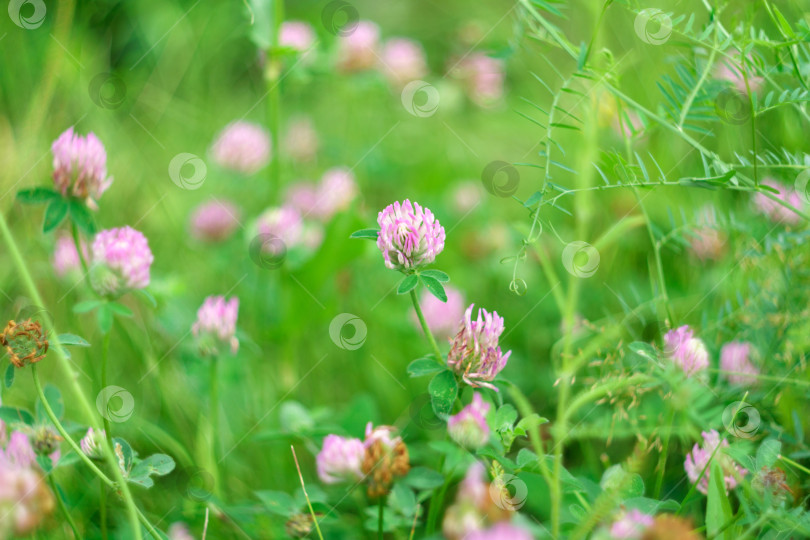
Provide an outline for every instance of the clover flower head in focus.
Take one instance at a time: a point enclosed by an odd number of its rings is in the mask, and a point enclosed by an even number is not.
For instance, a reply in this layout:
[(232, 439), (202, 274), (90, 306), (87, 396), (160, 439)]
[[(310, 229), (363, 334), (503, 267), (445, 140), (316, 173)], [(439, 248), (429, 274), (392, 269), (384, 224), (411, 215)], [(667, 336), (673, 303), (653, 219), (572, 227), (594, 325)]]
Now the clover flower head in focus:
[(409, 272), (432, 263), (437, 255), (444, 249), (445, 237), (445, 230), (430, 210), (408, 200), (401, 202), (395, 202), (379, 212), (377, 221), (380, 227), (377, 244), (384, 257), (386, 268)]
[(474, 305), (472, 303), (467, 309), (461, 322), (461, 326), (452, 344), (448, 357), (448, 365), (457, 373), (461, 375), (464, 382), (474, 387), (485, 387), (498, 390), (491, 382), (506, 365), (511, 352), (503, 353), (499, 346), (499, 338), (504, 329), (504, 319), (495, 312), (489, 313), (484, 308), (479, 309), (477, 319), (473, 320), (472, 315)]

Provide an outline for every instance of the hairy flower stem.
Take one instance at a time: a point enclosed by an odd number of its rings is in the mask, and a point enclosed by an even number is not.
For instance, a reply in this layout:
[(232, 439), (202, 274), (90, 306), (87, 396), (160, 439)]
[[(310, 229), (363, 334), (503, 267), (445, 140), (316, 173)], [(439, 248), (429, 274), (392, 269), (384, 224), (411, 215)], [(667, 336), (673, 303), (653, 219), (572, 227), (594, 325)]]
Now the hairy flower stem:
[(437, 343), (425, 319), (416, 294), (415, 289), (411, 289), (410, 294), (416, 314), (419, 320), (420, 324), (427, 339), (432, 348), (437, 361), (443, 364), (443, 358)]
[[(99, 478), (105, 485), (115, 490), (119, 490), (124, 497), (130, 517), (134, 516), (133, 531), (137, 539), (143, 539), (139, 522), (143, 524), (153, 538), (158, 540), (161, 538), (150, 523), (136, 507), (117, 463), (113, 460), (113, 469), (121, 478), (120, 482), (115, 482), (99, 469), (88, 456), (84, 454), (80, 447), (70, 436), (54, 412), (46, 398), (37, 372), (37, 364), (31, 364), (33, 380), (38, 396), (47, 415), (56, 429), (78, 456)], [(113, 456), (111, 452), (106, 452)]]
[[(39, 317), (51, 339), (51, 350), (55, 351), (58, 365), (63, 372), (64, 378), (71, 386), (74, 396), (95, 429), (101, 429), (97, 422), (97, 418), (91, 405), (85, 396), (70, 363), (59, 342), (58, 334), (48, 313), (44, 312)], [(34, 282), (5, 219), (5, 215), (0, 210), (0, 231), (24, 286), (34, 304), (43, 307), (44, 303)], [(142, 540), (142, 536), (138, 521), (139, 512), (127, 484), (119, 468), (112, 449), (104, 443), (104, 456), (112, 470), (123, 495), (136, 540)], [(101, 472), (88, 458), (87, 460), (96, 474), (104, 476)], [(86, 458), (74, 441), (72, 445), (79, 455)], [(63, 427), (60, 432), (65, 439), (71, 441)], [(51, 421), (56, 420), (55, 426), (61, 425), (50, 410)], [(142, 518), (150, 532), (154, 530), (146, 519)], [(50, 408), (44, 400), (46, 411)], [(35, 374), (36, 365), (31, 365)], [(112, 481), (108, 481), (110, 485), (114, 485)], [(154, 533), (154, 538), (160, 538)]]
[(106, 485), (114, 489), (116, 488), (116, 484), (105, 475), (81, 449), (77, 443), (72, 439), (56, 416), (51, 407), (44, 394), (37, 370), (37, 364), (31, 364), (32, 375), (37, 394), (48, 417), (54, 425), (54, 426), (60, 434), (76, 453), (81, 460), (100, 478), (104, 481)]
[(47, 475), (47, 479), (56, 499), (60, 509), (73, 532), (74, 538), (78, 539), (81, 538), (79, 534), (75, 523), (61, 496), (61, 494), (55, 481), (52, 473)]

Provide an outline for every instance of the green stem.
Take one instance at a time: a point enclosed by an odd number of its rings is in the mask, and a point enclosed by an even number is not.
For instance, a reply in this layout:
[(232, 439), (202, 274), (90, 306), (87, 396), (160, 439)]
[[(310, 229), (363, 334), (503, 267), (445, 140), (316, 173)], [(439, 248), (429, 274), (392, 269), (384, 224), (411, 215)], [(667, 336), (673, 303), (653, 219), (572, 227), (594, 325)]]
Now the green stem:
[(51, 421), (56, 429), (78, 456), (108, 487), (115, 489), (117, 484), (109, 479), (81, 449), (80, 447), (67, 432), (60, 421), (56, 416), (44, 394), (37, 370), (37, 364), (31, 364), (32, 375), (36, 391), (43, 407), (48, 417)]
[(310, 514), (317, 533), (320, 540), (323, 540), (323, 537), (316, 516), (306, 489), (305, 485), (298, 460), (295, 451), (294, 446), (291, 445), (291, 450), (293, 455), (302, 489), (305, 499), (307, 503)]
[(268, 120), (271, 139), (272, 158), (270, 165), (270, 171), (271, 193), (277, 193), (280, 188), (281, 175), (280, 170), (280, 127), (281, 105), (280, 88), (282, 63), (277, 51), (279, 44), (279, 37), (280, 27), (284, 17), (284, 0), (273, 0), (274, 11), (273, 16), (273, 30), (271, 34), (271, 46), (267, 53), (267, 64), (266, 77), (268, 88)]
[(658, 470), (653, 498), (659, 500), (665, 474), (666, 463), (668, 456), (668, 451), (672, 430), (671, 428), (674, 422), (675, 408), (668, 403), (669, 413), (666, 424), (667, 430), (665, 431), (663, 445), (659, 458), (657, 466)]
[(89, 279), (89, 268), (83, 251), (78, 229), (75, 223), (71, 223), (72, 236), (79, 258), (81, 265), (81, 267), (86, 279)]
[[(85, 396), (67, 357), (59, 342), (58, 333), (48, 313), (44, 311), (39, 317), (50, 337), (52, 349), (55, 351), (58, 365), (63, 372), (64, 379), (71, 385), (74, 396), (95, 429), (101, 429), (97, 422), (97, 418), (92, 406)], [(5, 219), (5, 215), (0, 210), (0, 231), (17, 270), (18, 275), (34, 304), (40, 306), (45, 305), (34, 282)], [(141, 530), (138, 526), (138, 510), (128, 486), (121, 472), (118, 468), (117, 461), (111, 449), (105, 444), (105, 458), (112, 469), (123, 494), (132, 526), (135, 531), (135, 540), (142, 540)], [(91, 461), (92, 469), (98, 474), (103, 475)], [(73, 443), (74, 448), (80, 456), (84, 455), (77, 446)], [(153, 530), (147, 520), (147, 528)], [(71, 440), (68, 436), (65, 440)]]
[[(111, 330), (103, 335), (102, 342), (101, 374), (101, 388), (102, 390), (107, 387), (107, 373), (109, 352), (110, 338)], [(114, 448), (112, 441), (112, 434), (110, 421), (107, 415), (102, 415), (105, 432), (105, 437), (110, 448)]]
[(411, 289), (410, 294), (416, 314), (425, 335), (432, 348), (438, 362), (442, 362), (443, 357), (432, 333), (425, 319), (416, 294), (415, 289)]
[(793, 466), (806, 473), (806, 474), (810, 474), (810, 469), (807, 468), (793, 460), (784, 456), (780, 454), (777, 458)]
[[(210, 363), (210, 404), (211, 440), (210, 450), (212, 462), (217, 470), (218, 468), (217, 456), (219, 413), (219, 399), (218, 362), (218, 356), (212, 355)], [(215, 474), (216, 482), (215, 489), (219, 491), (220, 475), (216, 469)]]
[(52, 491), (53, 491), (59, 507), (65, 518), (72, 530), (75, 539), (79, 540), (81, 537), (78, 532), (76, 525), (61, 496), (60, 492), (52, 474), (48, 474), (47, 479)]
[(100, 511), (100, 526), (102, 538), (103, 540), (107, 540), (108, 536), (107, 527), (107, 507), (106, 509), (107, 497), (106, 487), (103, 480), (100, 480), (99, 489)]
[(378, 536), (379, 540), (383, 540), (384, 536), (383, 528), (384, 526), (384, 501), (382, 497), (379, 502), (378, 519)]

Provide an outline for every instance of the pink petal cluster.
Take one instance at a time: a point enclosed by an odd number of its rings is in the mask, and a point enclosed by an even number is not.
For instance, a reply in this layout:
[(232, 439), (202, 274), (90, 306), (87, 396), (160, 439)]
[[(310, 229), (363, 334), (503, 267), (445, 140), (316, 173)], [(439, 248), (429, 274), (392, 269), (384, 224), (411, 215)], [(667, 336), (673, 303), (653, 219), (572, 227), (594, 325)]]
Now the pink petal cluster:
[[(792, 225), (796, 225), (801, 221), (801, 217), (794, 212), (774, 201), (761, 192), (754, 195), (754, 205), (757, 211), (768, 217), (772, 222), (780, 222)], [(774, 194), (781, 200), (800, 210), (802, 207), (802, 198), (794, 189), (783, 186), (772, 179), (764, 179), (762, 184), (778, 190), (778, 194)]]
[(96, 203), (101, 196), (112, 184), (113, 178), (107, 176), (106, 162), (107, 158), (105, 149), (102, 143), (92, 132), (85, 136), (75, 134), (72, 127), (60, 135), (52, 144), (53, 162), (54, 173), (53, 178), (56, 189), (65, 196), (71, 196), (86, 200), (90, 208), (96, 208)]
[(447, 509), (442, 525), (442, 531), (445, 537), (451, 539), (462, 539), (469, 538), (469, 535), (481, 530), (485, 527), (485, 519), (484, 514), (490, 501), (489, 486), (486, 480), (486, 471), (484, 465), (476, 460), (467, 470), (465, 477), (460, 484), (454, 504)]
[(192, 326), (192, 333), (199, 341), (204, 352), (217, 355), (220, 345), (229, 345), (232, 353), (237, 354), (239, 342), (236, 336), (236, 325), (238, 316), (239, 298), (233, 297), (229, 300), (222, 296), (208, 296), (198, 310), (197, 319)]
[(365, 451), (364, 443), (358, 438), (346, 438), (331, 434), (325, 437), (322, 448), (316, 458), (318, 475), (322, 482), (332, 484), (348, 481), (359, 481), (364, 477), (361, 467)]
[(473, 532), (467, 536), (465, 536), (465, 540), (533, 540), (533, 536), (529, 532), (524, 529), (507, 522), (500, 522), (487, 529)]
[(644, 124), (639, 115), (634, 111), (630, 110), (626, 110), (622, 116), (616, 115), (612, 120), (611, 126), (616, 134), (629, 138), (639, 134), (644, 130)]
[(665, 352), (671, 361), (682, 369), (689, 376), (695, 375), (709, 367), (709, 358), (704, 342), (695, 336), (687, 324), (676, 329), (668, 331), (664, 336)]
[(725, 238), (718, 228), (714, 208), (707, 206), (702, 209), (698, 215), (697, 220), (697, 226), (690, 241), (691, 250), (700, 261), (720, 259), (725, 245)]
[(239, 225), (240, 212), (237, 206), (229, 201), (213, 200), (200, 204), (193, 212), (190, 219), (192, 237), (208, 242), (217, 242), (225, 240), (230, 237)]
[(309, 162), (315, 159), (319, 146), (319, 140), (317, 132), (311, 120), (305, 117), (300, 117), (292, 121), (287, 129), (284, 144), (285, 152), (294, 160), (298, 162)]
[(381, 70), (392, 86), (401, 88), (411, 81), (418, 80), (425, 76), (428, 72), (424, 51), (420, 44), (412, 40), (404, 38), (391, 38), (384, 45), (381, 52), (380, 66)]
[(253, 174), (267, 165), (271, 157), (271, 140), (269, 134), (260, 126), (244, 121), (237, 121), (226, 126), (218, 136), (211, 149), (213, 158), (221, 167), (245, 174)]
[(484, 308), (479, 309), (477, 320), (472, 320), (473, 303), (467, 309), (462, 320), (460, 329), (454, 339), (448, 358), (448, 365), (454, 370), (462, 375), (462, 380), (473, 387), (487, 387), (497, 391), (496, 387), (490, 383), (495, 377), (506, 365), (511, 352), (503, 354), (498, 344), (500, 336), (504, 329), (504, 319), (495, 312), (489, 313)]
[(54, 509), (54, 499), (47, 487), (36, 464), (34, 451), (27, 436), (21, 432), (13, 432), (10, 437), (5, 449), (0, 449), (0, 537), (15, 536), (27, 536), (40, 526), (42, 522)]
[(380, 32), (378, 25), (368, 21), (359, 21), (351, 33), (341, 36), (338, 41), (338, 67), (345, 72), (352, 72), (365, 70), (373, 68), (377, 63)]
[[(81, 261), (73, 239), (70, 235), (64, 234), (57, 238), (52, 259), (52, 263), (57, 277), (64, 277), (70, 273), (81, 270)], [(80, 244), (82, 248), (83, 254), (86, 260), (89, 258), (89, 254), (88, 249), (84, 241), (80, 239)]]
[(325, 222), (337, 213), (348, 208), (358, 193), (356, 181), (354, 176), (349, 169), (342, 167), (336, 167), (326, 171), (317, 185), (306, 182), (300, 182), (291, 186), (287, 193), (287, 202), (301, 213), (303, 217), (313, 217)]
[[(742, 477), (748, 472), (740, 467), (718, 449), (729, 445), (727, 440), (720, 441), (719, 433), (715, 430), (707, 432), (702, 432), (703, 445), (695, 444), (691, 453), (686, 455), (685, 470), (689, 479), (693, 484), (697, 483), (697, 489), (707, 495), (710, 473), (710, 460), (719, 458), (723, 470), (726, 491), (735, 488), (738, 483), (735, 473)], [(698, 484), (697, 481), (699, 476), (704, 472)]]
[(451, 438), (460, 445), (470, 450), (475, 450), (485, 445), (489, 439), (490, 431), (486, 421), (486, 415), (492, 406), (483, 400), (480, 394), (476, 392), (473, 396), (472, 402), (466, 406), (458, 413), (449, 417), (448, 422), (448, 432)]
[(400, 443), (402, 442), (401, 436), (396, 435), (396, 427), (384, 425), (374, 427), (372, 422), (368, 422), (366, 426), (364, 444), (365, 448), (369, 448), (375, 441), (381, 441), (386, 448), (391, 450)]
[(759, 370), (750, 360), (752, 348), (750, 343), (733, 341), (725, 344), (721, 350), (720, 359), (720, 368), (725, 372), (729, 372), (724, 374), (731, 384), (742, 386), (750, 385), (755, 383), (759, 374)]
[(307, 53), (313, 46), (315, 42), (315, 33), (311, 26), (305, 22), (289, 20), (282, 23), (280, 28), (279, 37), (279, 44), (284, 47), (288, 47), (294, 49), (300, 53)]
[(467, 180), (457, 185), (452, 194), (453, 208), (460, 214), (466, 215), (478, 206), (482, 201), (482, 190), (480, 181)]
[(613, 539), (618, 540), (640, 540), (643, 534), (647, 528), (652, 526), (654, 522), (654, 517), (643, 513), (636, 509), (625, 512), (622, 512), (619, 516), (613, 523), (610, 529), (610, 534)]
[(462, 81), (469, 97), (477, 105), (485, 107), (493, 105), (502, 98), (504, 90), (505, 69), (503, 61), (489, 56), (483, 53), (477, 52), (469, 55), (458, 62), (452, 69), (452, 75)]
[(438, 254), (444, 249), (445, 237), (445, 230), (430, 210), (406, 199), (403, 203), (395, 202), (379, 212), (377, 221), (381, 229), (378, 236), (377, 245), (384, 257), (386, 267), (403, 271), (410, 271), (433, 262)]
[(256, 227), (259, 234), (272, 235), (282, 240), (288, 248), (298, 244), (302, 241), (304, 230), (302, 218), (298, 211), (291, 205), (288, 204), (280, 207), (273, 207), (266, 210), (259, 217), (256, 223)]
[(93, 284), (99, 294), (110, 295), (120, 294), (129, 290), (143, 289), (150, 284), (150, 268), (154, 259), (146, 238), (142, 233), (130, 227), (126, 226), (121, 228), (116, 228), (102, 231), (97, 234), (92, 245), (92, 260), (94, 268)]
[(743, 68), (740, 57), (736, 61), (725, 60), (717, 65), (713, 76), (717, 79), (729, 82), (739, 93), (748, 94), (748, 88), (755, 93), (761, 89), (764, 83), (764, 78), (755, 74), (754, 70), (749, 61), (748, 74), (748, 86), (747, 88), (745, 78), (743, 75)]
[(168, 529), (168, 534), (169, 540), (194, 540), (194, 538), (191, 534), (188, 527), (185, 523), (181, 522), (175, 522), (170, 525)]
[[(432, 333), (438, 337), (450, 338), (457, 329), (458, 322), (463, 317), (465, 306), (462, 293), (454, 287), (446, 286), (445, 290), (447, 297), (447, 301), (443, 302), (427, 291), (423, 291), (420, 297), (420, 305), (426, 322)], [(421, 325), (415, 313), (411, 311), (411, 319), (414, 325), (421, 330)]]
[(92, 458), (101, 458), (103, 454), (102, 448), (101, 447), (102, 441), (106, 436), (104, 429), (96, 433), (91, 426), (88, 430), (85, 435), (80, 441), (80, 448), (85, 455)]

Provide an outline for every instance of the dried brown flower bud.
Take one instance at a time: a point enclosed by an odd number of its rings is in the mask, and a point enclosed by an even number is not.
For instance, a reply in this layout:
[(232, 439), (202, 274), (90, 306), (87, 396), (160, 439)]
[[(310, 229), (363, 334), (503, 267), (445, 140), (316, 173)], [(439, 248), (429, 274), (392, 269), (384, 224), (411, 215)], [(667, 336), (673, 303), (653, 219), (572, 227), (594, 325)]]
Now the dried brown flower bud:
[(64, 439), (52, 428), (43, 426), (34, 431), (32, 439), (32, 445), (36, 454), (41, 455), (49, 455), (58, 450), (60, 442)]
[(288, 536), (295, 538), (303, 538), (309, 535), (313, 528), (313, 522), (311, 514), (298, 513), (291, 516), (289, 520), (285, 524), (285, 530)]
[(793, 495), (791, 488), (786, 484), (786, 475), (784, 471), (776, 467), (772, 468), (763, 467), (754, 477), (752, 481), (752, 486), (756, 492), (762, 495), (770, 495), (776, 503), (780, 503), (786, 499), (787, 492)]
[(380, 439), (375, 440), (367, 446), (362, 465), (362, 471), (366, 476), (368, 484), (367, 491), (369, 497), (374, 498), (383, 497), (389, 493), (395, 477), (406, 475), (410, 469), (408, 450), (403, 441), (397, 437), (391, 446), (387, 445), (385, 441)]
[(16, 367), (21, 368), (29, 364), (38, 362), (44, 358), (48, 350), (48, 342), (45, 334), (39, 322), (28, 319), (20, 323), (10, 320), (0, 336), (0, 344), (6, 348), (11, 361)]
[(702, 540), (703, 538), (699, 533), (694, 532), (692, 523), (689, 519), (680, 518), (674, 515), (668, 514), (656, 516), (652, 526), (647, 528), (642, 536), (642, 540)]

